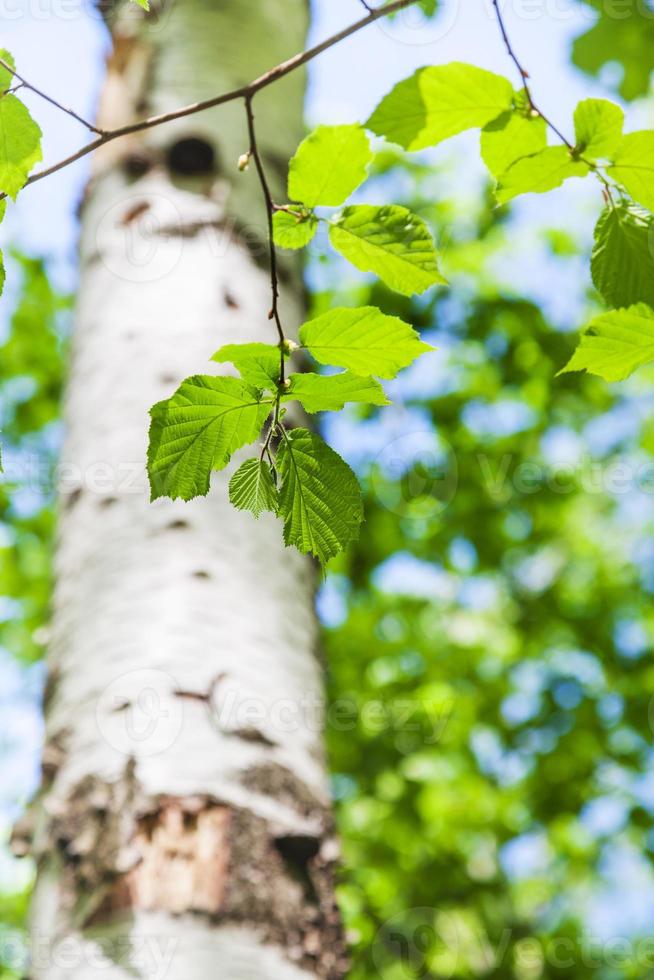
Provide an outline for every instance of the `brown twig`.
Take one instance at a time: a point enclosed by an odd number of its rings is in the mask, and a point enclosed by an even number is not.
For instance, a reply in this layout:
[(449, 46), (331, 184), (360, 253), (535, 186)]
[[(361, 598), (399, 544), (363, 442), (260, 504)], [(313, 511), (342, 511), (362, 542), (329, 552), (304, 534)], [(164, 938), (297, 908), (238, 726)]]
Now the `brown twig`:
[(8, 62), (0, 57), (0, 67), (11, 73), (11, 75), (19, 81), (20, 85), (15, 88), (23, 87), (31, 91), (52, 105), (73, 118), (79, 122), (92, 132), (100, 135), (104, 135), (103, 131), (89, 122), (72, 109), (63, 105), (20, 75)]
[[(327, 50), (378, 20), (418, 2), (418, 0), (394, 0), (387, 5), (373, 10), (369, 14), (311, 48), (294, 56), (271, 69), (248, 84), (209, 99), (191, 104), (169, 112), (147, 118), (113, 130), (102, 131), (97, 138), (67, 157), (29, 177), (25, 185), (36, 182), (66, 167), (111, 141), (121, 137), (153, 128), (162, 124), (240, 99), (252, 98), (256, 93), (306, 64)], [(0, 194), (1, 201), (7, 194)]]
[(507, 31), (505, 23), (499, 4), (499, 0), (493, 0), (493, 4), (499, 28), (508, 54), (519, 72), (530, 109), (541, 117), (546, 124), (566, 146), (570, 151), (574, 151), (574, 146), (570, 142), (555, 125), (544, 114), (535, 103), (528, 80), (530, 76), (518, 58), (513, 47)]
[(537, 114), (549, 128), (569, 150), (572, 157), (588, 165), (602, 185), (603, 193), (608, 204), (613, 205), (610, 182), (592, 161), (586, 160), (575, 145), (571, 143), (555, 124), (544, 114), (536, 104), (528, 81), (529, 73), (524, 67), (513, 48), (499, 4), (499, 0), (492, 0), (498, 24), (507, 52), (517, 69), (521, 77), (526, 97), (532, 113)]
[(269, 257), (272, 303), (268, 318), (274, 321), (279, 336), (280, 352), (280, 386), (285, 381), (284, 348), (285, 336), (278, 309), (279, 295), (279, 285), (276, 250), (273, 235), (273, 218), (275, 207), (257, 142), (254, 113), (252, 104), (253, 96), (247, 95), (245, 101), (249, 139), (249, 154), (255, 165), (266, 206), (269, 244)]

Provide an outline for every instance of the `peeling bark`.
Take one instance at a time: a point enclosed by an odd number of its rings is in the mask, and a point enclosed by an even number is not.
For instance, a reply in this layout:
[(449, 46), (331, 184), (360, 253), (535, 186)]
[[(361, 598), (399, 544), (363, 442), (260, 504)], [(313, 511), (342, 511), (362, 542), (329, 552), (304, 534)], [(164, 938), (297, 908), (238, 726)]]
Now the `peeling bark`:
[[(247, 144), (242, 106), (228, 106), (106, 146), (97, 156), (82, 209), (81, 280), (71, 374), (68, 389), (56, 585), (49, 663), (44, 781), (39, 799), (14, 837), (17, 851), (33, 850), (39, 869), (33, 912), (34, 980), (122, 980), (136, 976), (171, 980), (340, 978), (347, 967), (332, 882), (337, 855), (321, 741), (322, 676), (316, 649), (312, 565), (283, 546), (276, 520), (235, 513), (226, 499), (229, 474), (215, 474), (213, 491), (207, 499), (149, 504), (144, 466), (149, 408), (191, 373), (214, 373), (208, 358), (222, 343), (270, 339), (268, 275), (260, 265), (265, 222), (255, 174), (239, 174), (235, 163)], [(239, 84), (302, 47), (306, 25), (305, 0), (178, 0), (153, 19), (125, 4), (112, 16), (113, 47), (99, 123), (111, 127)], [(301, 131), (302, 79), (298, 73), (258, 97), (259, 142), (280, 199), (279, 161), (290, 157)], [(301, 296), (294, 267), (287, 264), (284, 317), (290, 328), (300, 322)]]

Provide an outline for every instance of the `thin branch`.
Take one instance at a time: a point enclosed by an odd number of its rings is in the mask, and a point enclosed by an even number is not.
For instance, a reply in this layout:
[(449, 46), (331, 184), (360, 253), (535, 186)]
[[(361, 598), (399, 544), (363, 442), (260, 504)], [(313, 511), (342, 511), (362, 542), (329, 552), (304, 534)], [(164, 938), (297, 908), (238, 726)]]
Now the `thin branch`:
[(516, 67), (521, 77), (525, 93), (531, 110), (539, 115), (550, 129), (551, 129), (570, 151), (574, 151), (574, 146), (569, 141), (561, 132), (544, 114), (535, 103), (528, 81), (529, 74), (520, 61), (517, 56), (510, 40), (499, 4), (499, 0), (493, 0), (493, 6), (495, 10), (497, 22), (508, 54)]
[(586, 160), (579, 152), (576, 146), (568, 140), (560, 130), (540, 109), (536, 104), (528, 80), (531, 77), (519, 59), (512, 45), (500, 7), (499, 0), (492, 0), (498, 24), (507, 52), (517, 69), (521, 77), (525, 93), (532, 113), (537, 114), (566, 147), (574, 158), (587, 164), (602, 185), (603, 193), (608, 204), (613, 205), (610, 182), (592, 161)]
[(279, 293), (279, 286), (276, 250), (273, 237), (273, 217), (275, 208), (262, 159), (257, 142), (254, 113), (252, 104), (253, 96), (249, 94), (245, 99), (245, 104), (250, 145), (249, 153), (255, 164), (265, 203), (267, 215), (272, 304), (269, 314), (269, 319), (274, 320), (279, 337), (280, 349), (280, 386), (284, 383), (284, 346), (285, 337), (278, 309)]
[(89, 122), (72, 109), (61, 104), (55, 99), (28, 81), (22, 76), (8, 63), (4, 59), (0, 58), (0, 67), (11, 73), (13, 77), (19, 80), (21, 86), (31, 91), (55, 107), (59, 109), (79, 122), (92, 132), (103, 135), (103, 131)]
[[(111, 141), (120, 137), (153, 128), (162, 124), (240, 99), (252, 98), (256, 93), (311, 61), (324, 52), (380, 19), (415, 4), (419, 0), (395, 0), (387, 5), (373, 10), (366, 16), (311, 48), (281, 63), (246, 85), (206, 100), (187, 105), (176, 110), (147, 118), (119, 128), (102, 132), (97, 138), (67, 157), (29, 177), (26, 186), (44, 178), (66, 167)], [(0, 194), (1, 201), (7, 194)]]

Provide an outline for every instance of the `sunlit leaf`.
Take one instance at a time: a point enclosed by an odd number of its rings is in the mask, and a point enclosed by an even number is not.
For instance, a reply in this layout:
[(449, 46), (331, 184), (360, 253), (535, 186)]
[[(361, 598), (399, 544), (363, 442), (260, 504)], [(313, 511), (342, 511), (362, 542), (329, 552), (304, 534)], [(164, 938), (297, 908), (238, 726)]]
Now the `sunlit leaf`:
[(33, 166), (42, 158), (41, 147), (41, 130), (32, 118), (26, 106), (13, 95), (5, 95), (0, 98), (0, 190), (14, 199), (24, 185)]
[(432, 285), (447, 282), (439, 272), (435, 245), (425, 222), (405, 208), (395, 205), (383, 206), (359, 205), (345, 208), (329, 226), (330, 240), (334, 248), (361, 271), (374, 273), (391, 288), (406, 295), (423, 292)]
[(279, 502), (279, 512), (284, 521), (284, 540), (287, 545), (293, 545), (304, 553), (314, 555), (324, 564), (357, 539), (363, 514), (360, 488), (356, 477), (344, 460), (317, 435), (305, 429), (296, 429), (284, 435), (277, 454), (277, 463), (281, 479)]
[(624, 186), (632, 197), (639, 203), (650, 210), (654, 211), (654, 131), (649, 130), (631, 133), (625, 136), (613, 156), (613, 165), (606, 170), (609, 175)]
[(261, 403), (259, 391), (236, 378), (226, 377), (194, 376), (185, 380), (171, 398), (156, 404), (151, 410), (150, 441), (148, 455), (148, 466), (151, 488), (151, 500), (163, 496), (187, 500), (208, 493), (211, 470), (223, 468), (237, 449), (254, 441), (271, 409), (270, 403)]
[(366, 377), (348, 371), (334, 375), (322, 375), (311, 373), (292, 374), (289, 378), (289, 387), (282, 400), (298, 400), (307, 412), (312, 413), (324, 411), (339, 411), (348, 403), (364, 403), (379, 406), (390, 404), (379, 382), (371, 377)]
[(547, 144), (547, 130), (546, 123), (540, 115), (533, 113), (523, 93), (515, 93), (516, 107), (504, 113), (486, 125), (482, 130), (480, 143), (482, 159), (491, 173), (497, 177), (504, 173), (514, 162), (522, 157), (532, 155), (545, 148)]
[(275, 244), (281, 248), (298, 249), (305, 247), (313, 238), (319, 225), (317, 219), (310, 215), (306, 217), (300, 217), (285, 211), (276, 211), (273, 217), (273, 235)]
[(219, 363), (231, 362), (239, 372), (243, 380), (256, 387), (272, 391), (276, 390), (280, 374), (281, 359), (280, 348), (274, 344), (254, 343), (224, 345), (210, 359)]
[(319, 363), (347, 368), (359, 375), (375, 375), (385, 379), (393, 378), (402, 368), (406, 367), (422, 354), (434, 348), (423, 342), (411, 326), (397, 317), (384, 314), (375, 307), (354, 308), (335, 308), (304, 324), (300, 330), (300, 341)]
[(623, 307), (642, 301), (654, 306), (654, 220), (648, 212), (634, 206), (621, 205), (607, 208), (600, 217), (595, 230), (595, 238), (591, 261), (591, 271), (594, 284), (609, 305)]
[(343, 203), (367, 177), (367, 167), (373, 156), (368, 136), (360, 125), (342, 125), (338, 126), (319, 126), (301, 143), (289, 166), (288, 191), (290, 198), (312, 208), (316, 206), (337, 206)]
[(521, 194), (530, 192), (541, 193), (551, 190), (561, 185), (567, 179), (573, 177), (583, 177), (589, 173), (589, 166), (582, 161), (574, 159), (566, 146), (551, 146), (533, 155), (517, 160), (499, 179), (496, 194), (499, 201), (504, 203)]
[(574, 116), (576, 147), (586, 159), (593, 160), (607, 158), (614, 152), (621, 140), (624, 121), (624, 114), (622, 109), (614, 103), (604, 99), (585, 99), (577, 105)]
[(419, 69), (414, 75), (398, 84), (378, 105), (365, 125), (374, 132), (410, 150), (416, 150), (435, 145), (448, 138), (471, 128), (482, 127), (512, 107), (513, 87), (506, 78), (469, 64), (455, 62), (450, 64)]
[(593, 319), (582, 336), (578, 347), (570, 360), (560, 373), (582, 370), (598, 375), (608, 382), (617, 382), (625, 379), (639, 367), (654, 361), (654, 310), (642, 302), (625, 309), (614, 310)]
[(245, 461), (232, 476), (229, 485), (229, 498), (231, 502), (237, 509), (250, 511), (258, 519), (262, 513), (267, 511), (276, 513), (278, 504), (277, 491), (270, 466), (268, 462), (259, 458), (253, 458)]

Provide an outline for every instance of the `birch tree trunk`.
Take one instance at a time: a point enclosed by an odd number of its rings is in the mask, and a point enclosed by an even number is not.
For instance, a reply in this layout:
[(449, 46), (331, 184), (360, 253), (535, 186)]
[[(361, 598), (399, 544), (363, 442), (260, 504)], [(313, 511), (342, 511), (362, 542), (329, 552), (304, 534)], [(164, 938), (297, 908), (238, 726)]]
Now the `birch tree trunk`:
[[(39, 864), (33, 911), (33, 980), (149, 978), (177, 980), (341, 977), (345, 961), (331, 878), (336, 857), (321, 739), (321, 670), (316, 654), (312, 566), (284, 546), (276, 520), (239, 514), (227, 503), (227, 475), (217, 473), (211, 496), (191, 502), (149, 501), (144, 469), (149, 408), (191, 373), (217, 373), (207, 359), (222, 343), (274, 339), (264, 241), (265, 217), (254, 172), (240, 174), (235, 164), (248, 145), (243, 105), (233, 104), (109, 145), (97, 157), (82, 209), (81, 278), (67, 406), (56, 588), (49, 665), (44, 785), (31, 815), (31, 845)], [(110, 127), (238, 86), (304, 46), (307, 0), (177, 0), (149, 17), (132, 4), (119, 6), (110, 19), (114, 45), (100, 111), (100, 125)], [(303, 78), (297, 73), (256, 97), (259, 140), (272, 183), (282, 198), (282, 174), (300, 136)], [(292, 329), (302, 313), (297, 273), (289, 266), (285, 278), (285, 321)]]

